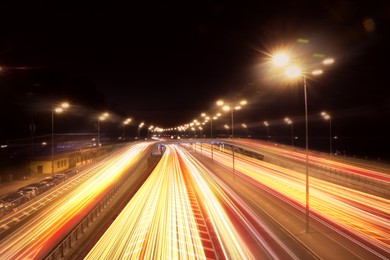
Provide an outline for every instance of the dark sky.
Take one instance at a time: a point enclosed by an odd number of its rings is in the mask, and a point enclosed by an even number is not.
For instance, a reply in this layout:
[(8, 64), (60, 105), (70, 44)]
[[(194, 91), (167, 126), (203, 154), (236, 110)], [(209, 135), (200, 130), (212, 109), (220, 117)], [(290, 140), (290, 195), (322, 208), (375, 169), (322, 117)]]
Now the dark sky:
[[(31, 1), (2, 4), (0, 11), (0, 64), (1, 68), (0, 85), (4, 94), (2, 98), (2, 121), (7, 123), (7, 129), (1, 132), (1, 140), (12, 137), (15, 116), (27, 121), (40, 121), (36, 104), (51, 104), (65, 98), (78, 106), (79, 114), (90, 115), (106, 109), (114, 110), (118, 116), (132, 116), (137, 123), (142, 121), (163, 127), (174, 127), (191, 121), (204, 111), (211, 111), (217, 98), (235, 100), (246, 98), (249, 102), (248, 107), (237, 115), (237, 122), (244, 122), (253, 127), (252, 132), (263, 135), (262, 120), (273, 122), (275, 135), (288, 135), (282, 119), (286, 116), (294, 118), (297, 135), (303, 136), (303, 83), (284, 84), (268, 66), (268, 54), (279, 48), (294, 46), (293, 50), (307, 56), (317, 53), (334, 56), (336, 63), (320, 77), (309, 79), (309, 110), (313, 139), (327, 136), (327, 125), (317, 116), (322, 109), (332, 113), (334, 133), (347, 140), (340, 149), (362, 151), (380, 149), (367, 154), (390, 155), (384, 144), (389, 144), (390, 93), (388, 80), (390, 5), (388, 1), (343, 0), (339, 1), (290, 1), (228, 1), (146, 1), (122, 3), (111, 1), (46, 2)], [(309, 39), (309, 44), (296, 43), (299, 38)], [(19, 117), (18, 113), (28, 115)], [(9, 113), (9, 108), (16, 112)]]

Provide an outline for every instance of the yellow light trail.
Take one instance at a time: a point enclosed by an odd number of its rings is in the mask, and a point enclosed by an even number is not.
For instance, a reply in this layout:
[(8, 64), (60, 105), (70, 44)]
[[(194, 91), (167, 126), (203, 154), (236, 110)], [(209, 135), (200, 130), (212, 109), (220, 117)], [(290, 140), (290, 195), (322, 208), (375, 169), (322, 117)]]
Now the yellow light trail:
[[(193, 161), (188, 160), (186, 154), (173, 145), (168, 145), (165, 154), (153, 172), (89, 253), (85, 259), (204, 259), (209, 258), (253, 259), (251, 252), (242, 241), (234, 225), (205, 180), (199, 175), (199, 168), (195, 167)], [(221, 251), (217, 251), (218, 257), (206, 255), (204, 245), (205, 236), (198, 225), (197, 215), (191, 202), (190, 187), (188, 183), (188, 178), (195, 180), (195, 186), (207, 209), (206, 215), (210, 220), (217, 239), (212, 243), (217, 243)]]
[(141, 144), (134, 145), (129, 148), (125, 148), (116, 153), (105, 160), (104, 167), (98, 171), (94, 177), (89, 179), (71, 192), (62, 198), (56, 204), (49, 207), (37, 217), (32, 220), (4, 239), (0, 243), (0, 253), (1, 259), (41, 259), (53, 249), (70, 230), (74, 226), (87, 214), (115, 183), (127, 168), (138, 159), (149, 144)]

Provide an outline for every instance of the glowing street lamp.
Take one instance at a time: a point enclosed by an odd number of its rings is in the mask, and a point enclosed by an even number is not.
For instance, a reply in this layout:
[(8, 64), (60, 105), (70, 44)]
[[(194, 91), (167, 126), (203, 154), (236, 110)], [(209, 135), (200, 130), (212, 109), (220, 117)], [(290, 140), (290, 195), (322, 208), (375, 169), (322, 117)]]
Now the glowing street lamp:
[(267, 140), (271, 139), (270, 138), (269, 133), (269, 123), (266, 121), (263, 122), (263, 123), (267, 130)]
[[(306, 182), (306, 232), (310, 231), (309, 230), (309, 189), (308, 158), (309, 149), (308, 148), (308, 117), (307, 94), (307, 74), (301, 70), (302, 69), (295, 65), (288, 65), (290, 64), (288, 55), (283, 53), (278, 54), (273, 56), (273, 63), (278, 67), (285, 68), (286, 75), (290, 78), (297, 78), (302, 77), (303, 81), (304, 94), (305, 110), (305, 146), (306, 158), (305, 162)], [(334, 63), (334, 59), (328, 58), (321, 62), (325, 65), (329, 65)], [(315, 76), (323, 73), (323, 70), (318, 69), (311, 72), (311, 74)]]
[(205, 113), (201, 113), (201, 116), (205, 118), (205, 122), (206, 124), (209, 120), (210, 122), (210, 137), (212, 140), (213, 136), (213, 120), (219, 119), (217, 118), (222, 114), (218, 113), (214, 116), (209, 116)]
[(152, 124), (148, 129), (148, 139), (150, 139), (150, 131), (152, 131), (154, 127)]
[(100, 151), (100, 121), (104, 121), (105, 120), (109, 117), (109, 113), (105, 112), (106, 113), (102, 113), (98, 118), (97, 123), (97, 130), (98, 134), (97, 139), (97, 144)]
[(247, 126), (244, 122), (241, 126), (245, 129), (246, 137), (248, 137), (248, 135)]
[(54, 174), (54, 114), (57, 113), (57, 114), (61, 113), (65, 110), (69, 108), (69, 103), (65, 102), (63, 102), (58, 106), (51, 109), (51, 126), (52, 130), (51, 151), (51, 173)]
[(329, 142), (330, 152), (330, 157), (332, 154), (332, 119), (330, 115), (330, 114), (327, 113), (323, 111), (322, 113), (321, 111), (321, 115), (325, 120), (329, 120), (329, 141), (330, 143)]
[(291, 139), (292, 147), (294, 147), (294, 143), (293, 139), (294, 141), (293, 126), (293, 122), (290, 118), (286, 117), (285, 119), (284, 117), (284, 122), (285, 120), (286, 124), (291, 125)]
[(125, 130), (125, 125), (126, 125), (130, 124), (132, 120), (131, 118), (127, 118), (127, 119), (123, 121), (122, 125), (123, 129), (122, 134), (122, 139), (124, 142)]
[(144, 122), (140, 123), (140, 125), (138, 127), (138, 140), (140, 140), (140, 129), (144, 126)]
[(233, 114), (234, 110), (239, 110), (248, 103), (247, 102), (246, 100), (241, 100), (239, 103), (235, 104), (226, 104), (223, 100), (219, 100), (216, 102), (217, 106), (222, 107), (222, 110), (228, 112), (226, 111), (230, 111), (231, 113), (231, 122), (232, 134), (232, 138), (234, 138), (234, 119)]

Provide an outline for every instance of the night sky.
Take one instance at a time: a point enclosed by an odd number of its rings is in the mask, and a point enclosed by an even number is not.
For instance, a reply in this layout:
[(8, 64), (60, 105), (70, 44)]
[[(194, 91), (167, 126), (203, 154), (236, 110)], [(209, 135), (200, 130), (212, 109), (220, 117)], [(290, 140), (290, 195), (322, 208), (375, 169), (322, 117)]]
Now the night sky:
[[(311, 148), (326, 151), (329, 126), (318, 114), (324, 109), (332, 115), (332, 132), (339, 137), (333, 147), (351, 155), (390, 158), (389, 145), (390, 91), (388, 80), (390, 34), (390, 1), (356, 1), (352, 0), (330, 1), (292, 1), (238, 1), (226, 3), (222, 1), (145, 1), (136, 4), (130, 1), (126, 5), (109, 1), (73, 2), (69, 1), (44, 3), (38, 1), (18, 2), (2, 5), (0, 11), (0, 58), (1, 120), (0, 141), (30, 137), (29, 125), (33, 122), (36, 127), (36, 135), (50, 134), (50, 110), (56, 103), (66, 99), (72, 103), (72, 112), (62, 115), (56, 126), (59, 132), (93, 132), (96, 116), (107, 109), (114, 115), (110, 120), (110, 127), (114, 135), (120, 135), (122, 118), (132, 116), (134, 132), (140, 121), (166, 128), (178, 126), (198, 118), (201, 112), (212, 112), (216, 99), (223, 98), (232, 102), (245, 98), (249, 103), (245, 109), (235, 114), (237, 124), (246, 123), (252, 136), (265, 137), (264, 119), (271, 123), (270, 134), (277, 141), (289, 143), (289, 129), (282, 120), (286, 115), (294, 120), (294, 131), (299, 138), (296, 145), (303, 145), (304, 131), (304, 103), (302, 81), (286, 82), (269, 65), (269, 54), (281, 48), (289, 48), (311, 65), (319, 62), (311, 58), (314, 52), (334, 57), (337, 61), (319, 77), (308, 79), (308, 94)], [(229, 118), (225, 117), (215, 127), (217, 132), (224, 122), (229, 124)], [(301, 43), (297, 39), (307, 39), (310, 43)]]

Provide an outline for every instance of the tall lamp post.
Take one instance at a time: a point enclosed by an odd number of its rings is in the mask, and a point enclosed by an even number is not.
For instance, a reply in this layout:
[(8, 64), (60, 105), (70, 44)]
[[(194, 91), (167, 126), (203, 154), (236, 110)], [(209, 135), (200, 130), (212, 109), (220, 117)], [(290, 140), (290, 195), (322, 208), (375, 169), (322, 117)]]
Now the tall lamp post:
[(248, 138), (248, 133), (247, 126), (244, 122), (242, 125), (242, 126), (245, 130), (245, 134), (246, 134), (245, 138)]
[(100, 140), (100, 121), (104, 121), (105, 120), (109, 117), (109, 113), (106, 112), (102, 114), (98, 117), (97, 124), (97, 132), (98, 136), (97, 137), (97, 141), (98, 151), (100, 151), (100, 145), (101, 147)]
[(321, 111), (321, 115), (325, 120), (329, 120), (329, 142), (330, 152), (330, 156), (332, 156), (332, 119), (330, 115), (330, 114), (327, 113), (323, 111), (322, 113)]
[(138, 140), (140, 140), (140, 129), (144, 126), (144, 122), (140, 123), (140, 125), (138, 127)]
[(127, 118), (127, 119), (123, 121), (122, 128), (123, 128), (122, 131), (122, 141), (124, 141), (125, 133), (125, 125), (131, 124), (129, 123), (133, 120), (131, 118)]
[[(213, 120), (219, 119), (217, 118), (222, 114), (218, 113), (213, 117), (214, 116), (208, 116), (204, 113), (202, 113), (201, 116), (204, 117), (205, 117), (205, 121), (206, 123), (209, 119), (210, 121), (210, 139), (213, 139)], [(213, 143), (212, 140), (210, 144), (211, 148), (211, 158), (213, 162)]]
[(152, 124), (148, 129), (148, 139), (150, 139), (150, 131), (153, 130), (154, 126)]
[(284, 117), (284, 122), (285, 120), (286, 124), (291, 125), (291, 142), (293, 148), (294, 146), (294, 136), (293, 131), (294, 133), (293, 128), (293, 122), (290, 118), (286, 117), (285, 119)]
[[(281, 53), (276, 55), (272, 56), (273, 62), (276, 66), (280, 67), (284, 67), (286, 75), (290, 78), (297, 78), (301, 77), (303, 81), (304, 94), (305, 112), (305, 152), (306, 156), (305, 163), (306, 187), (306, 223), (305, 232), (308, 233), (310, 225), (309, 222), (310, 218), (309, 213), (310, 210), (309, 205), (309, 188), (308, 157), (309, 150), (308, 147), (308, 116), (307, 93), (307, 74), (301, 70), (298, 66), (293, 65), (289, 65), (289, 58), (287, 54)], [(334, 61), (331, 57), (322, 61), (323, 65), (331, 65)], [(313, 76), (322, 74), (322, 70), (318, 69), (311, 72)]]
[(69, 108), (69, 103), (65, 102), (63, 102), (58, 106), (51, 109), (51, 131), (52, 129), (51, 138), (52, 136), (51, 145), (51, 173), (54, 174), (54, 114), (57, 113), (62, 113), (65, 109)]
[(267, 130), (267, 140), (271, 139), (270, 138), (269, 133), (269, 123), (266, 121), (263, 122), (263, 123)]
[(222, 113), (218, 113), (214, 116), (209, 116), (205, 113), (201, 113), (201, 116), (205, 118), (205, 122), (206, 124), (209, 120), (210, 122), (210, 137), (212, 140), (213, 136), (213, 120), (219, 119), (218, 118), (221, 114)]
[(247, 104), (247, 101), (245, 100), (240, 101), (239, 103), (235, 105), (233, 104), (227, 104), (222, 100), (218, 100), (216, 104), (221, 107), (222, 107), (222, 110), (228, 112), (226, 111), (230, 111), (231, 113), (231, 124), (232, 132), (231, 130), (232, 135), (231, 135), (233, 140), (234, 136), (234, 118), (233, 114), (234, 110), (240, 110), (242, 107), (243, 106)]

